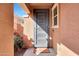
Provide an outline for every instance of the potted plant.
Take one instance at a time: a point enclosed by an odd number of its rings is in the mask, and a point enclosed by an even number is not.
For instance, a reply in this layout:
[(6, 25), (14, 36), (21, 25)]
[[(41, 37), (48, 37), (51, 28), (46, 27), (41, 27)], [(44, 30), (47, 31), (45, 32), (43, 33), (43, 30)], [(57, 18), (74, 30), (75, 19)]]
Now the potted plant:
[(14, 35), (14, 46), (15, 50), (21, 50), (23, 48), (24, 44), (24, 43), (20, 35), (19, 34), (15, 34), (17, 35)]

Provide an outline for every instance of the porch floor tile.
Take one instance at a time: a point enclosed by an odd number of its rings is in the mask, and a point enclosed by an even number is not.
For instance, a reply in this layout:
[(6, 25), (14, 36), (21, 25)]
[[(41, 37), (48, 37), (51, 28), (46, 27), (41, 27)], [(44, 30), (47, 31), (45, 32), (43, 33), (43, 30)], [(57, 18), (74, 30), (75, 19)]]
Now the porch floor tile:
[(41, 53), (37, 54), (33, 52), (34, 50), (34, 48), (30, 48), (26, 49), (23, 49), (19, 54), (18, 52), (16, 56), (55, 56), (56, 55), (53, 49), (54, 48), (48, 48), (50, 52), (48, 53)]

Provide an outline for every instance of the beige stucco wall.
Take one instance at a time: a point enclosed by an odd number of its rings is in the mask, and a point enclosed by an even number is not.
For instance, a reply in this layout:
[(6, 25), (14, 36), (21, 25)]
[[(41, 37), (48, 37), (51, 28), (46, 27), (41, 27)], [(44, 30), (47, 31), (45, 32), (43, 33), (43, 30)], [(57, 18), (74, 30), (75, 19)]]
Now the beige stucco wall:
[[(22, 36), (24, 26), (22, 25), (24, 25), (21, 21), (20, 19), (24, 17), (21, 17), (14, 15), (14, 34), (15, 32), (21, 36)], [(24, 22), (24, 19), (23, 20)]]
[(14, 55), (14, 47), (13, 34), (13, 4), (0, 4), (0, 55), (5, 56)]
[(16, 15), (14, 15), (14, 27), (13, 25), (14, 29), (14, 32), (16, 32), (17, 28), (18, 19)]
[(59, 50), (58, 54), (61, 55), (79, 55), (79, 25), (78, 27), (79, 23), (79, 4), (60, 4), (60, 39), (59, 39), (61, 43), (59, 46), (58, 52)]
[(33, 37), (34, 33), (34, 25), (32, 16), (28, 16), (30, 17), (26, 17), (24, 20), (24, 32), (23, 33), (28, 36), (29, 39), (33, 38), (31, 39), (35, 38)]
[(33, 42), (32, 41), (34, 38), (34, 21), (33, 17), (33, 13), (32, 10), (29, 16), (30, 17), (25, 17), (24, 20), (24, 28), (23, 33), (26, 37), (27, 36), (28, 39), (25, 39), (27, 49), (28, 48), (33, 47)]

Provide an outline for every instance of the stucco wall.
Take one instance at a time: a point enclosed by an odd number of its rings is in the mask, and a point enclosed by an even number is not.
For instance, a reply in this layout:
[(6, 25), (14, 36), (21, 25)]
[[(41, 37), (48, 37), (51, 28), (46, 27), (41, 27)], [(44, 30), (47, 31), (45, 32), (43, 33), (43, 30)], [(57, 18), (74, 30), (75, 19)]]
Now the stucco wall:
[[(59, 43), (60, 37), (60, 27), (56, 28), (55, 29), (53, 23), (54, 25), (54, 20), (53, 22), (54, 18), (54, 15), (53, 17), (54, 12), (53, 14), (54, 9), (57, 5), (58, 8), (60, 6), (58, 4), (54, 4), (51, 9), (52, 17), (51, 16), (52, 19), (50, 20), (50, 24), (51, 26), (50, 27), (51, 39), (52, 37), (51, 42), (51, 47), (52, 45), (54, 52), (55, 50), (55, 55), (57, 55), (58, 47), (57, 48), (57, 43)], [(59, 10), (58, 9), (58, 11), (59, 11)], [(58, 14), (57, 13), (57, 15), (58, 15)], [(59, 17), (58, 16), (58, 18), (59, 18)]]
[(14, 33), (15, 32), (17, 31), (17, 27), (18, 19), (16, 15), (14, 13), (14, 27), (13, 25), (14, 29)]
[(33, 47), (33, 42), (32, 41), (34, 38), (34, 23), (33, 14), (32, 13), (28, 16), (30, 17), (25, 17), (24, 20), (24, 28), (23, 32), (24, 36), (24, 40), (26, 44), (27, 49), (28, 48)]
[[(23, 27), (24, 23), (23, 25), (21, 21), (20, 22), (21, 17), (14, 15), (14, 32), (15, 32), (21, 36), (22, 36), (24, 25)], [(24, 19), (23, 20), (24, 22)]]
[(60, 41), (61, 43), (59, 47), (59, 52), (60, 50), (59, 54), (62, 55), (79, 55), (79, 4), (60, 4)]
[(23, 33), (28, 36), (29, 39), (33, 39), (33, 38), (34, 33), (33, 35), (34, 30), (33, 32), (34, 28), (33, 24), (34, 25), (33, 23), (33, 19), (30, 17), (27, 18), (27, 16), (24, 20), (24, 29)]
[(5, 56), (10, 55), (14, 55), (14, 46), (13, 33), (13, 4), (0, 4), (0, 55)]

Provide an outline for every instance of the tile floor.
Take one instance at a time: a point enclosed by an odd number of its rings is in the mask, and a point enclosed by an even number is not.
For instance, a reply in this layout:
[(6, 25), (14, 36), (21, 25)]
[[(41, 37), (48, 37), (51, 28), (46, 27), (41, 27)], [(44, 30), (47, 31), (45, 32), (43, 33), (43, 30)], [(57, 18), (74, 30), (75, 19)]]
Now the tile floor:
[(33, 52), (34, 48), (27, 48), (29, 49), (24, 49), (21, 51), (16, 53), (15, 56), (55, 56), (56, 55), (53, 49), (51, 48), (47, 48), (49, 49), (49, 53), (42, 53), (38, 54), (38, 55)]

